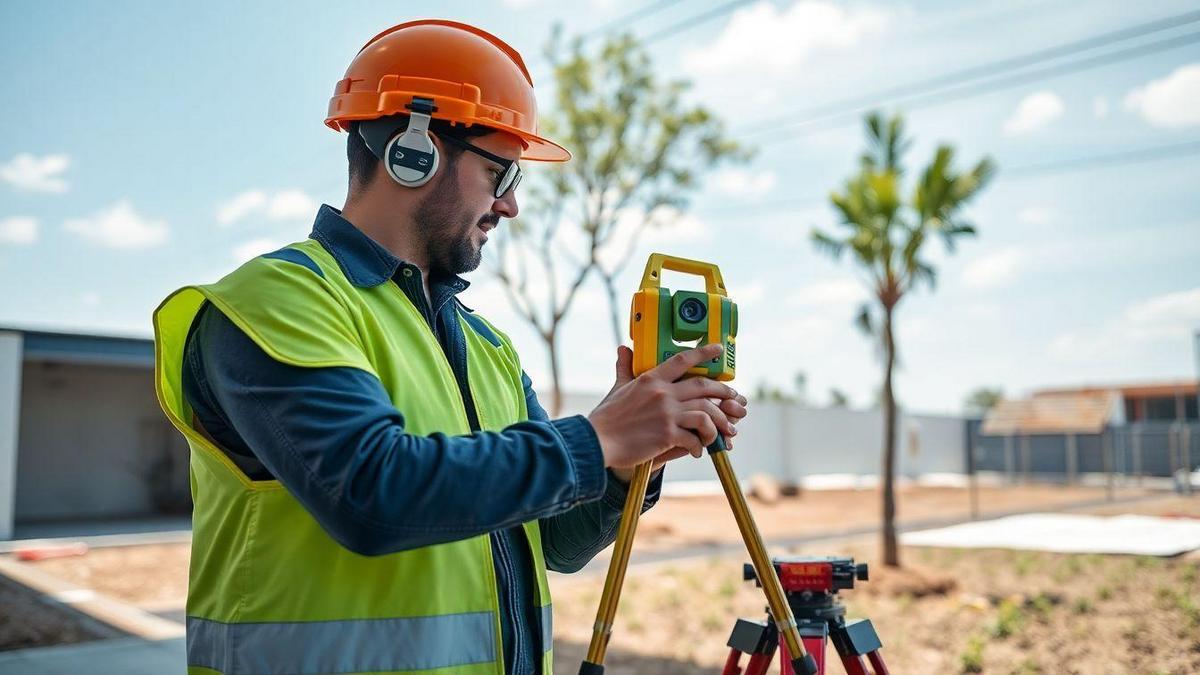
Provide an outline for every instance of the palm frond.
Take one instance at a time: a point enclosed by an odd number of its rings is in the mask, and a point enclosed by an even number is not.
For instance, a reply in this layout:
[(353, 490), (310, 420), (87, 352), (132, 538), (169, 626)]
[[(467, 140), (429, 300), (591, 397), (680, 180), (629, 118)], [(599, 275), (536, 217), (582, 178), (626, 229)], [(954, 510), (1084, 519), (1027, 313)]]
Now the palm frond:
[(839, 259), (846, 246), (845, 242), (835, 239), (831, 236), (821, 231), (814, 229), (811, 234), (811, 238), (815, 248), (819, 251), (823, 252), (835, 259)]

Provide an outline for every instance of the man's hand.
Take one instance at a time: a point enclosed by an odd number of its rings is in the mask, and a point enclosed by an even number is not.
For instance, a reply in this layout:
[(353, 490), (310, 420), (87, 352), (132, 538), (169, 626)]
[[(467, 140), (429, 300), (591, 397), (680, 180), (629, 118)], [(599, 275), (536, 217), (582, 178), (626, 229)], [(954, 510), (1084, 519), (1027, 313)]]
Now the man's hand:
[(729, 438), (737, 433), (734, 425), (746, 416), (746, 399), (731, 388), (715, 380), (699, 377), (680, 380), (690, 368), (721, 354), (720, 344), (711, 344), (680, 353), (635, 379), (632, 373), (632, 352), (626, 347), (619, 347), (616, 368), (616, 382), (606, 397), (588, 417), (601, 442), (606, 465), (625, 483), (630, 480), (637, 465), (654, 458), (655, 469), (672, 460), (689, 454), (698, 458), (719, 433)]

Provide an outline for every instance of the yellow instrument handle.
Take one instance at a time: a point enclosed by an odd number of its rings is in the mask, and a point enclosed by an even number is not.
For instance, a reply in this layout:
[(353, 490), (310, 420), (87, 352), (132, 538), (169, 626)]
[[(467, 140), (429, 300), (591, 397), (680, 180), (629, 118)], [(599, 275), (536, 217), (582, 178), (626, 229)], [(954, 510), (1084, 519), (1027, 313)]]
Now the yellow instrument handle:
[(707, 293), (728, 296), (718, 266), (714, 264), (657, 253), (652, 253), (647, 263), (641, 284), (640, 289), (659, 288), (663, 269), (701, 276), (705, 278)]

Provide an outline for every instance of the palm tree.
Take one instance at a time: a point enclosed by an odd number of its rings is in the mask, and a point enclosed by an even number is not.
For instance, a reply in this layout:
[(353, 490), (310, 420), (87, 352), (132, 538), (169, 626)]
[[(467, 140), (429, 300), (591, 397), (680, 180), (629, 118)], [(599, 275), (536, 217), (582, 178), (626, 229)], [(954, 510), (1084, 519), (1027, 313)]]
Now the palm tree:
[(911, 143), (903, 134), (903, 120), (900, 114), (887, 119), (875, 111), (865, 118), (868, 146), (861, 158), (861, 171), (847, 179), (842, 190), (831, 193), (831, 201), (840, 218), (839, 236), (815, 230), (812, 235), (816, 247), (837, 259), (848, 249), (866, 273), (877, 305), (863, 304), (858, 315), (857, 324), (879, 343), (884, 359), (884, 375), (881, 391), (884, 425), (882, 512), (883, 522), (882, 542), (884, 565), (899, 566), (896, 538), (894, 486), (896, 407), (893, 391), (893, 372), (897, 357), (893, 325), (894, 311), (904, 295), (923, 283), (933, 289), (937, 271), (921, 256), (927, 239), (939, 235), (949, 252), (954, 250), (956, 238), (975, 234), (975, 228), (959, 214), (964, 204), (978, 194), (994, 173), (995, 165), (986, 157), (967, 173), (958, 172), (951, 166), (955, 150), (949, 145), (939, 145), (906, 203), (903, 199), (901, 182), (904, 172), (901, 160)]

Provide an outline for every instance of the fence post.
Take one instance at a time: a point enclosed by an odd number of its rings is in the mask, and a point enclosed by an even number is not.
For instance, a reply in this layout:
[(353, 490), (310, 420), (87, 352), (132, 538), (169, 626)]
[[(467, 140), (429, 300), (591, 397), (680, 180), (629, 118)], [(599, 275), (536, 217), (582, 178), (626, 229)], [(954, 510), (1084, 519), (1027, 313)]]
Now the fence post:
[(1071, 432), (1066, 435), (1066, 462), (1067, 484), (1072, 485), (1077, 483), (1078, 478), (1077, 474), (1078, 470), (1078, 457), (1077, 438), (1075, 433)]
[(1026, 433), (1021, 436), (1022, 470), (1022, 481), (1024, 485), (1030, 483), (1031, 467), (1031, 442), (1029, 434)]
[(1138, 487), (1142, 487), (1144, 483), (1144, 475), (1142, 459), (1141, 428), (1141, 424), (1136, 424), (1131, 427), (1133, 458), (1133, 470), (1136, 477)]
[(1177, 428), (1179, 423), (1175, 421), (1170, 424), (1166, 432), (1168, 447), (1170, 479), (1175, 492), (1178, 493), (1182, 491), (1182, 487), (1179, 480), (1179, 458)]
[(1113, 464), (1111, 455), (1112, 451), (1112, 445), (1110, 431), (1106, 429), (1102, 432), (1101, 441), (1101, 449), (1103, 465), (1106, 477), (1106, 497), (1108, 501), (1114, 501), (1114, 487)]
[(1183, 486), (1184, 484), (1184, 494), (1192, 495), (1191, 476), (1192, 469), (1190, 448), (1191, 432), (1190, 426), (1185, 423), (1181, 422), (1179, 428), (1180, 452), (1182, 460), (1181, 462), (1184, 475)]
[(1009, 484), (1015, 483), (1015, 460), (1014, 437), (1011, 431), (1005, 438), (1005, 465), (1006, 477)]
[(978, 429), (972, 430), (971, 420), (964, 421), (966, 446), (966, 467), (968, 478), (969, 506), (971, 519), (977, 519), (979, 514), (978, 505), (978, 491), (976, 461), (976, 455), (978, 444)]

